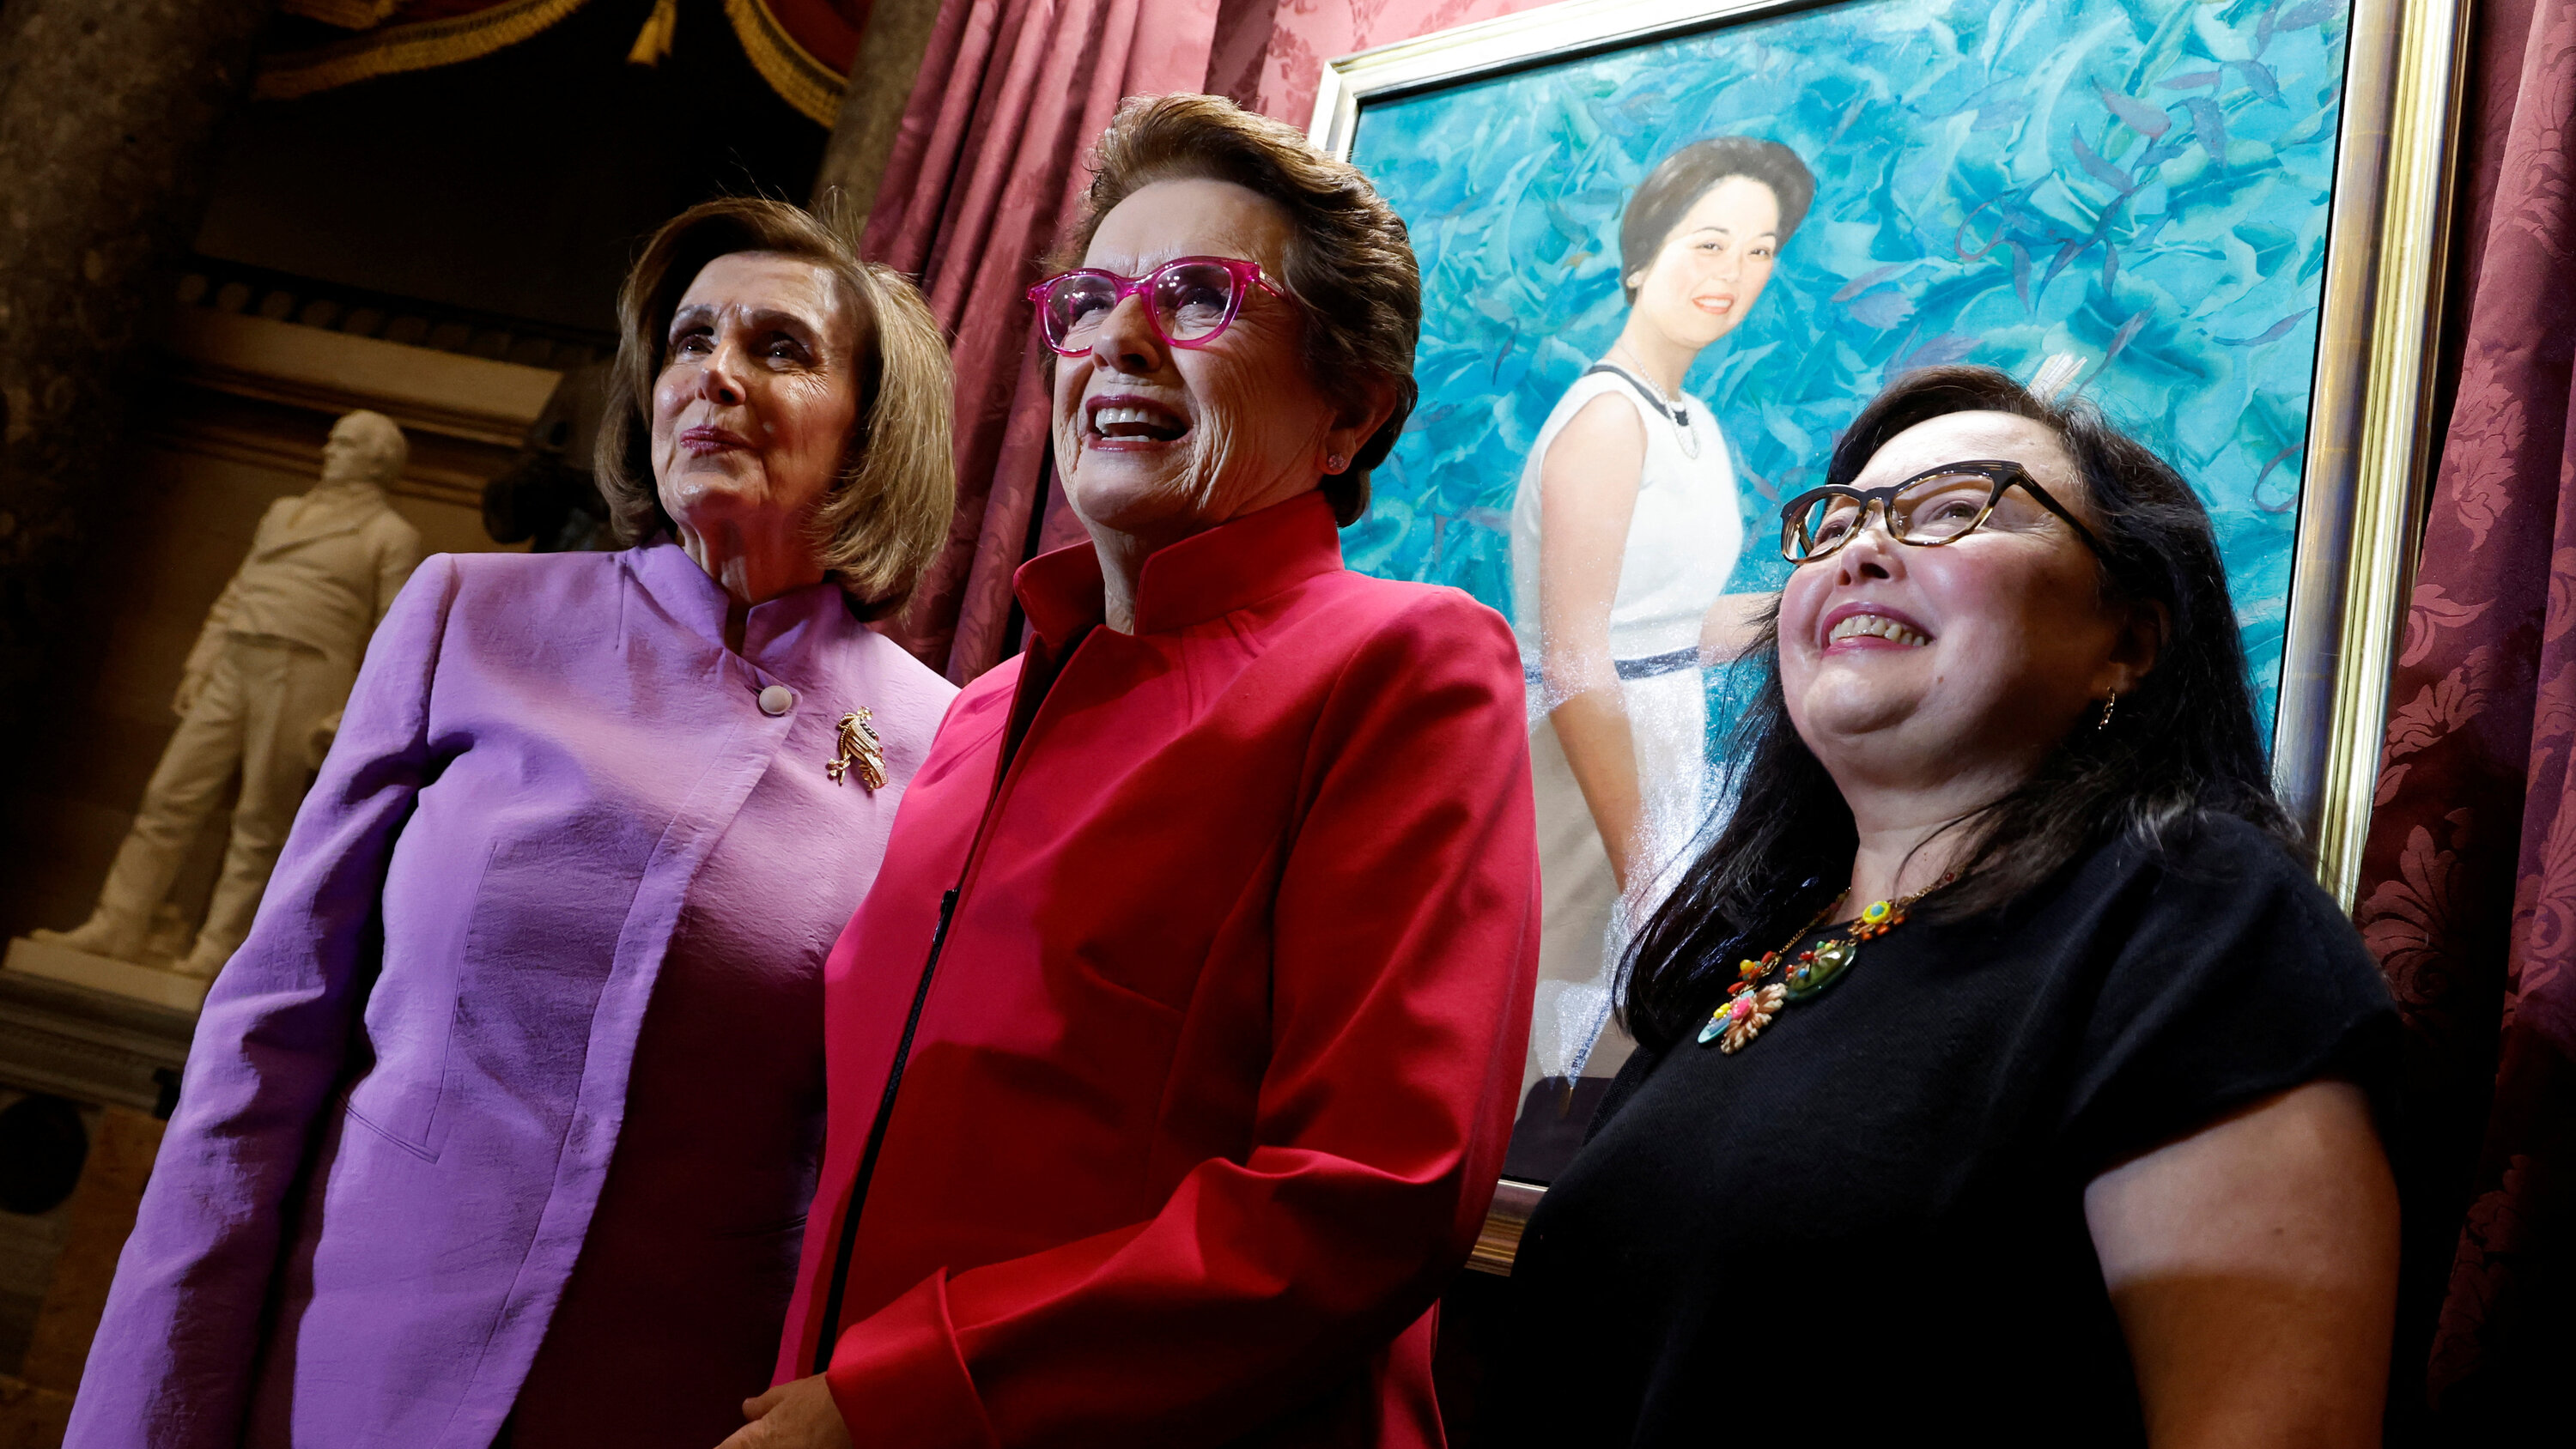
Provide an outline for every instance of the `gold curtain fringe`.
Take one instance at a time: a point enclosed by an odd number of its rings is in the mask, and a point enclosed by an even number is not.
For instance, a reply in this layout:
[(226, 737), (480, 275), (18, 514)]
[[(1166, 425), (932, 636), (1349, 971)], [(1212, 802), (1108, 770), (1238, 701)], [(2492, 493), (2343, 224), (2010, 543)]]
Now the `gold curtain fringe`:
[(843, 94), (845, 79), (805, 50), (778, 24), (761, 0), (725, 0), (725, 12), (752, 64), (778, 95), (795, 109), (827, 129), (836, 125)]
[[(512, 0), (491, 9), (452, 19), (404, 25), (311, 50), (270, 58), (261, 64), (253, 86), (253, 97), (264, 100), (292, 99), (368, 79), (471, 60), (528, 39), (578, 10), (585, 0)], [(302, 14), (305, 7), (365, 9), (366, 0), (292, 0)]]

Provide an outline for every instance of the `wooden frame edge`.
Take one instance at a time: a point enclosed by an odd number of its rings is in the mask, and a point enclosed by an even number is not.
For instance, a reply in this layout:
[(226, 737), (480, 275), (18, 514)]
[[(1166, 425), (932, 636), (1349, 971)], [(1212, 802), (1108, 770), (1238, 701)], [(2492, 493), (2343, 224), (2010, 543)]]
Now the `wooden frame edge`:
[(2311, 823), (2319, 879), (2348, 913), (2354, 908), (2376, 790), (2390, 683), (2406, 626), (2433, 436), (2441, 421), (2429, 416), (2446, 276), (2456, 142), (2471, 0), (2368, 0), (2354, 7), (2396, 11), (2395, 74), (2390, 93), (2364, 368), (2358, 423), (2351, 444), (2355, 465), (2330, 707)]

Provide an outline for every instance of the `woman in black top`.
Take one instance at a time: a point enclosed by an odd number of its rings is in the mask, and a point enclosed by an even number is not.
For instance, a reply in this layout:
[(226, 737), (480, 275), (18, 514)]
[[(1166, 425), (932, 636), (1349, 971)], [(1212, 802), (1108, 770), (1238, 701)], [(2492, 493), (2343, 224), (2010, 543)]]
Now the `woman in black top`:
[(2370, 1101), (2392, 1067), (2394, 1023), (2384, 987), (2351, 926), (2287, 848), (2293, 833), (2266, 780), (2234, 617), (2206, 514), (2175, 472), (2085, 408), (2059, 408), (1985, 368), (1917, 372), (1871, 403), (1836, 447), (1827, 486), (1787, 507), (1783, 549), (1798, 562), (1764, 642), (1772, 677), (1741, 739), (1732, 813), (1633, 949), (1622, 1006), (1641, 1047), (1607, 1097), (1588, 1143), (1531, 1220), (1511, 1282), (1512, 1330), (1484, 1444), (1870, 1443), (1939, 1434), (1989, 1444), (2375, 1443), (2394, 1301), (2396, 1204)]

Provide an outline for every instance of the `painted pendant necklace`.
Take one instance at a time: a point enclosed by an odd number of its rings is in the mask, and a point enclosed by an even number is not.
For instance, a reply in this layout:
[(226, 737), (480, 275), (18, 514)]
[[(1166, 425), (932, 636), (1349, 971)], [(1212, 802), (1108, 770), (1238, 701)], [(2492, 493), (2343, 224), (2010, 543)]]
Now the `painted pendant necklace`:
[(1831, 900), (1778, 950), (1739, 963), (1739, 978), (1696, 1036), (1700, 1046), (1716, 1044), (1723, 1053), (1733, 1054), (1758, 1036), (1785, 1004), (1815, 997), (1843, 977), (1855, 959), (1858, 943), (1880, 936), (1904, 922), (1908, 910), (1926, 896), (1952, 882), (1956, 875), (1946, 874), (1931, 885), (1901, 898), (1874, 902), (1860, 913), (1839, 938), (1828, 936), (1787, 963), (1778, 981), (1762, 983), (1791, 947), (1816, 929), (1849, 895), (1848, 887)]
[[(1678, 443), (1685, 457), (1694, 460), (1699, 456), (1700, 447), (1686, 403), (1668, 397), (1659, 386), (1644, 375), (1642, 363), (1631, 356), (1631, 361), (1637, 364), (1637, 371), (1610, 360), (1610, 354), (1605, 354), (1603, 361), (1586, 371), (1607, 371), (1626, 380), (1649, 400), (1659, 413), (1674, 424)], [(1612, 355), (1625, 349), (1622, 344), (1611, 349)]]

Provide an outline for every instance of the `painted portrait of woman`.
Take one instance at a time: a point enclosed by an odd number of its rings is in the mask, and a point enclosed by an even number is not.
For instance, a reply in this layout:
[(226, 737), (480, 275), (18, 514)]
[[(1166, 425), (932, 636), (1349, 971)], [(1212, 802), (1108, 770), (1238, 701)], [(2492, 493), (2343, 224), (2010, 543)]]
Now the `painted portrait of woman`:
[[(1611, 982), (1626, 922), (1652, 906), (1663, 870), (1682, 853), (1710, 807), (1705, 665), (1732, 657), (1749, 638), (1765, 596), (1725, 592), (1746, 541), (1731, 450), (1708, 404), (1683, 389), (1700, 353), (1734, 330), (1760, 301), (1780, 251), (1810, 209), (1815, 177), (1788, 147), (1744, 135), (1698, 140), (1665, 156), (1627, 199), (1619, 223), (1620, 284), (1629, 309), (1616, 339), (1555, 403), (1527, 456), (1509, 518), (1513, 613), (1528, 682), (1545, 909), (1537, 1008), (1524, 1080), (1524, 1120), (1550, 1102), (1571, 1109), (1575, 1081), (1613, 1076), (1632, 1045), (1611, 1018)], [(1579, 1129), (1585, 1110), (1553, 1112)]]

